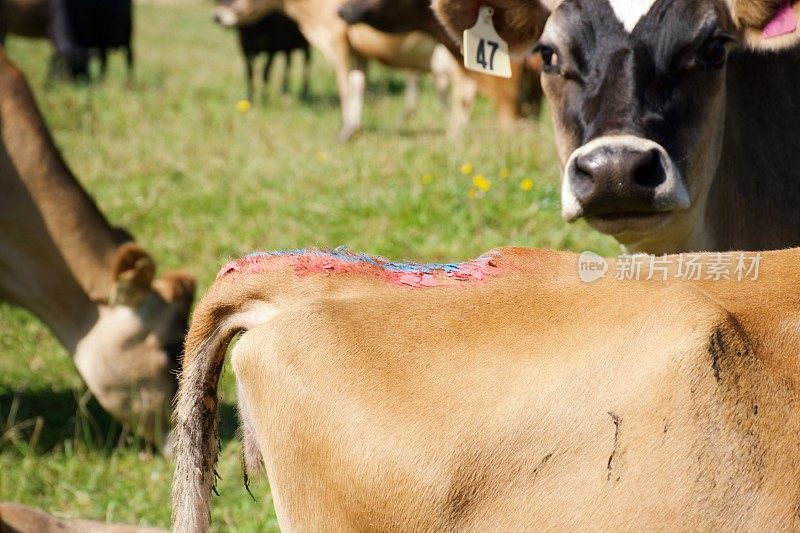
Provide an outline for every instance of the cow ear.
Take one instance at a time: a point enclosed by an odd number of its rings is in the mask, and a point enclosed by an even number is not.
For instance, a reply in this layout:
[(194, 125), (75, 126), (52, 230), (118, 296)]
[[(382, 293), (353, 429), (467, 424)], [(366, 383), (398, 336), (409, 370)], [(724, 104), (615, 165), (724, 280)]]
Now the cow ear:
[(538, 40), (551, 10), (555, 8), (560, 0), (433, 0), (432, 7), (440, 21), (454, 40), (461, 45), (463, 31), (475, 25), (480, 8), (486, 4), (494, 9), (493, 23), (498, 33), (509, 45), (512, 50), (521, 50)]
[(153, 281), (153, 289), (167, 302), (181, 301), (190, 306), (193, 300), (197, 284), (195, 277), (186, 273), (174, 272), (167, 272), (160, 278)]
[(114, 261), (112, 286), (109, 299), (110, 305), (124, 305), (136, 307), (144, 296), (149, 290), (155, 274), (155, 263), (146, 251), (140, 246), (134, 243), (126, 243), (120, 247)]
[(778, 50), (795, 46), (800, 42), (800, 36), (798, 20), (800, 19), (800, 1), (796, 0), (729, 0), (734, 21), (742, 33), (745, 45), (751, 49), (770, 50)]

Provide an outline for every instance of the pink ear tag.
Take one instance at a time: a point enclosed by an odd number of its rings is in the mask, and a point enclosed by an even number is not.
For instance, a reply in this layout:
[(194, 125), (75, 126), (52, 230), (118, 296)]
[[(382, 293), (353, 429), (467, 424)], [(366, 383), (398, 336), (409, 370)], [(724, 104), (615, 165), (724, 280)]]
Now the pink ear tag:
[(763, 31), (763, 36), (768, 39), (792, 33), (796, 30), (798, 22), (795, 14), (791, 6), (790, 0), (784, 0), (775, 15), (773, 19), (768, 22)]

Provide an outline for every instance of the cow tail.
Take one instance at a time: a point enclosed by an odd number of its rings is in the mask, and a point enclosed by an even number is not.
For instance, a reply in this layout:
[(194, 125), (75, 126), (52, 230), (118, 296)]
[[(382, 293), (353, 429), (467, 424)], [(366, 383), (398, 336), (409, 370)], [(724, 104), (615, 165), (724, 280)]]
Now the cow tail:
[(176, 403), (175, 418), (175, 468), (172, 491), (172, 531), (183, 533), (207, 532), (210, 526), (210, 505), (217, 478), (215, 469), (220, 448), (219, 435), (219, 408), (218, 385), (228, 346), (234, 336), (246, 328), (241, 312), (251, 295), (242, 294), (236, 295), (225, 289), (225, 281), (219, 281), (209, 292), (195, 311), (190, 329), (186, 339), (183, 366)]

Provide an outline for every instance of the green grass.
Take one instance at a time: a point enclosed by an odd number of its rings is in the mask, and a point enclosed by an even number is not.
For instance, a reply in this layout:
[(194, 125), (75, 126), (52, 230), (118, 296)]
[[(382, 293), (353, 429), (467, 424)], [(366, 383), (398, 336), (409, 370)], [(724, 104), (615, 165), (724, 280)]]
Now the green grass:
[[(161, 268), (182, 268), (198, 276), (203, 291), (225, 260), (256, 250), (347, 245), (352, 249), (397, 258), (431, 261), (467, 259), (502, 244), (615, 253), (616, 245), (583, 226), (566, 226), (559, 217), (558, 169), (548, 120), (508, 132), (495, 129), (490, 104), (481, 100), (463, 143), (451, 143), (443, 135), (446, 119), (427, 81), (418, 115), (404, 125), (400, 74), (375, 67), (371, 71), (364, 133), (351, 144), (335, 143), (339, 122), (332, 71), (316, 55), (310, 103), (280, 98), (273, 84), (268, 104), (240, 114), (235, 105), (245, 92), (235, 36), (209, 24), (207, 3), (137, 6), (136, 82), (127, 85), (121, 56), (113, 56), (108, 80), (91, 86), (45, 86), (48, 44), (11, 38), (7, 52), (26, 72), (55, 137), (74, 171), (113, 223), (129, 228), (157, 259)], [(0, 499), (32, 504), (64, 516), (168, 526), (171, 463), (142, 449), (89, 399), (67, 355), (45, 328), (24, 311), (0, 304)], [(228, 408), (224, 411), (220, 495), (214, 502), (214, 522), (219, 530), (258, 531), (277, 529), (266, 481), (255, 485), (256, 504), (242, 487), (234, 428), (232, 379), (227, 374), (223, 386)], [(460, 171), (466, 161), (492, 182), (492, 189), (478, 198), (469, 198), (473, 177)], [(536, 183), (531, 191), (523, 191), (519, 183), (527, 177)], [(499, 177), (503, 168), (511, 172), (505, 180)]]

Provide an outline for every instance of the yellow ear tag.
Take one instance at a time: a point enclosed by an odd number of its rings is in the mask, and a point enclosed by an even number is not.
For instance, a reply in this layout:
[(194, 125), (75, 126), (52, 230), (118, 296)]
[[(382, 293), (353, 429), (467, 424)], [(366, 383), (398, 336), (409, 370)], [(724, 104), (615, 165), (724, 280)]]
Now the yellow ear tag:
[(493, 8), (486, 6), (481, 6), (476, 24), (463, 32), (463, 46), (464, 66), (470, 70), (499, 77), (512, 78), (511, 65), (508, 44), (499, 36), (494, 27), (492, 19), (494, 12)]

